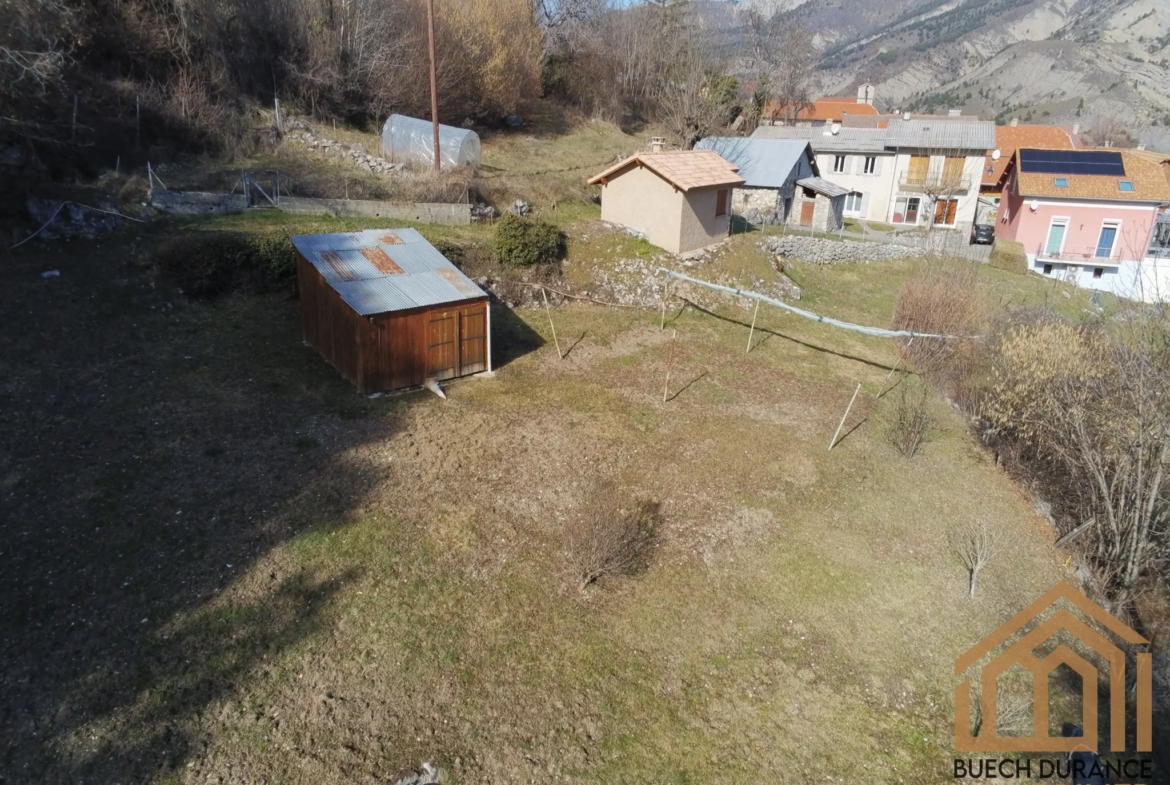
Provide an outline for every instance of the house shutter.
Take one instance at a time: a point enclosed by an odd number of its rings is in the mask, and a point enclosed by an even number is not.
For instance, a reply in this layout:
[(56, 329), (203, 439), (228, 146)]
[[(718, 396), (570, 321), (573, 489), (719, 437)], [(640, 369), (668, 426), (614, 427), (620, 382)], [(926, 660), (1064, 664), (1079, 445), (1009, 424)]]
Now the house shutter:
[(875, 161), (874, 176), (881, 176), (882, 170), (883, 156), (875, 156)]
[(861, 196), (860, 215), (861, 218), (868, 219), (868, 214), (869, 194), (863, 192)]
[[(856, 175), (863, 172), (864, 160), (864, 156), (851, 156), (847, 157), (847, 165), (846, 170), (850, 173)], [(847, 166), (851, 158), (852, 163), (852, 167)]]

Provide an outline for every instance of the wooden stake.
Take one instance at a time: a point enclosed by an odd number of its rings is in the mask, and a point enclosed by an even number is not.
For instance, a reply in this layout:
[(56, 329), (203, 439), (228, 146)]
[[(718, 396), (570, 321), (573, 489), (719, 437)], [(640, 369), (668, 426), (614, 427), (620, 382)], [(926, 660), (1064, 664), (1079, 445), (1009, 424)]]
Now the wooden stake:
[(563, 356), (559, 347), (559, 342), (555, 331), (555, 327), (551, 315), (551, 311), (548, 300), (546, 289), (542, 286), (541, 290), (552, 333), (557, 351), (559, 359), (563, 360)]
[(77, 95), (75, 95), (73, 105), (71, 135), (71, 142), (76, 141), (76, 129), (77, 123), (78, 103), (79, 99)]
[(886, 386), (899, 366), (903, 359), (905, 351), (909, 349), (915, 338), (912, 336), (906, 347), (906, 349), (899, 353), (899, 356), (895, 364), (884, 381), (878, 393), (875, 397), (879, 400), (884, 395)]
[(434, 152), (434, 171), (439, 172), (441, 168), (440, 161), (439, 139), (440, 135), (438, 113), (437, 82), (434, 12), (434, 0), (427, 0), (428, 36), (430, 67), (431, 110), (432, 116)]
[(135, 147), (136, 149), (140, 148), (141, 112), (140, 101), (140, 97), (136, 94), (136, 138)]
[(756, 300), (756, 303), (754, 311), (753, 319), (745, 353), (750, 353), (752, 346), (752, 341), (760, 304), (760, 300)]
[(664, 386), (663, 403), (665, 404), (668, 398), (669, 382), (670, 374), (672, 369), (675, 346), (675, 340), (677, 336), (677, 327), (673, 333), (669, 349), (668, 364)]
[(662, 310), (660, 329), (664, 331), (665, 323), (666, 300), (668, 295), (669, 286), (671, 279), (669, 275), (667, 275), (663, 290), (661, 306), (661, 312)]
[(861, 388), (861, 384), (859, 382), (847, 408), (832, 439), (828, 449), (831, 450), (835, 446), (837, 439), (850, 411), (853, 404)]

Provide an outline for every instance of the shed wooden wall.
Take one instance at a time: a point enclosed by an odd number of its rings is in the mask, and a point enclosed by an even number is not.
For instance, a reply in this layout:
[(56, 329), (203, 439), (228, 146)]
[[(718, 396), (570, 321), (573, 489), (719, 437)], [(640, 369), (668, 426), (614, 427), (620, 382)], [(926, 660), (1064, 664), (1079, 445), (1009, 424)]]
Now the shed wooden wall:
[(474, 299), (376, 315), (369, 317), (358, 315), (328, 283), (314, 266), (298, 254), (297, 269), (304, 339), (321, 353), (328, 362), (363, 392), (385, 391), (422, 384), (430, 376), (443, 379), (489, 370), (488, 305), (486, 298)]

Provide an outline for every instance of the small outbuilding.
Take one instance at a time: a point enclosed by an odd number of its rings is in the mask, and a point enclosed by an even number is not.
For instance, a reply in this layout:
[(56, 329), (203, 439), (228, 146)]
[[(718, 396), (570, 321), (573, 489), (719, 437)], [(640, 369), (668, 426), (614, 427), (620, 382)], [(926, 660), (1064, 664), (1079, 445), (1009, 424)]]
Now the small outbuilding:
[(739, 175), (745, 179), (745, 184), (733, 191), (732, 210), (734, 214), (743, 216), (749, 223), (781, 224), (786, 222), (792, 209), (797, 181), (820, 174), (811, 146), (807, 140), (733, 137), (711, 137), (700, 140), (695, 149), (712, 150), (737, 167)]
[(490, 313), (487, 294), (413, 229), (393, 229), (291, 237), (297, 252), (297, 274), (304, 340), (364, 393), (386, 391), (491, 370)]
[(809, 177), (797, 181), (792, 204), (786, 223), (790, 226), (810, 228), (814, 231), (833, 232), (842, 228), (845, 199), (849, 192), (846, 188), (818, 177)]
[(640, 154), (632, 156), (591, 178), (588, 183), (602, 185), (601, 199), (602, 219), (631, 228), (655, 245), (673, 253), (684, 253), (711, 245), (730, 234), (731, 189), (745, 184), (735, 165), (710, 150), (691, 150)]
[[(383, 156), (396, 163), (412, 163), (427, 167), (434, 167), (434, 128), (432, 122), (402, 115), (395, 114), (389, 116), (382, 129), (382, 142)], [(473, 130), (444, 125), (439, 125), (439, 153), (441, 169), (451, 169), (467, 166), (478, 168), (481, 164), (482, 155), (480, 139)]]

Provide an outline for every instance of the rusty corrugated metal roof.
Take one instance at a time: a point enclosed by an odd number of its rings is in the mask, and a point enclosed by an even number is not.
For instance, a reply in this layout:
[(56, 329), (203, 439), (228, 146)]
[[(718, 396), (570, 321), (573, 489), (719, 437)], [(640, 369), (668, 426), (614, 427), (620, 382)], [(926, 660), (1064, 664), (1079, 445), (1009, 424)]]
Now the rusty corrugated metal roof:
[(296, 248), (355, 311), (363, 316), (483, 297), (488, 295), (448, 260), (414, 229), (382, 230), (297, 236), (290, 238)]

